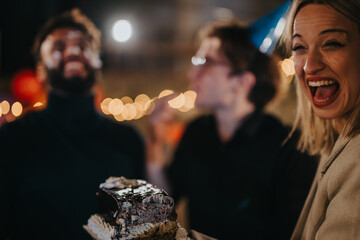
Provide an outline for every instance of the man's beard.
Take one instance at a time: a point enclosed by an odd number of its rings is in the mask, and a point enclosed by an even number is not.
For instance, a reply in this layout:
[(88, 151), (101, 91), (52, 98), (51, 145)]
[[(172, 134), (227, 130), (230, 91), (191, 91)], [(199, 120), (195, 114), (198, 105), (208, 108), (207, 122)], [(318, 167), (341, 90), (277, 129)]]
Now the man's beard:
[(95, 83), (95, 70), (88, 65), (84, 64), (87, 72), (87, 76), (85, 78), (78, 76), (71, 77), (66, 79), (63, 74), (64, 70), (64, 62), (61, 62), (59, 68), (55, 69), (47, 69), (48, 82), (53, 90), (69, 95), (83, 95), (88, 94)]

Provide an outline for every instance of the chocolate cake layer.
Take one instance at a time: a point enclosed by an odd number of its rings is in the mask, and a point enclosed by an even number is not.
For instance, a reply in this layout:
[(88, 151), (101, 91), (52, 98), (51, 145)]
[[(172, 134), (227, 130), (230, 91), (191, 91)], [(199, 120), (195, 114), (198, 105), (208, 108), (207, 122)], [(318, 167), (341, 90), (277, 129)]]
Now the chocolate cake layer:
[(100, 214), (103, 219), (115, 229), (114, 239), (133, 239), (135, 233), (139, 235), (147, 232), (156, 226), (166, 226), (167, 235), (175, 234), (177, 228), (176, 221), (177, 216), (175, 211), (173, 199), (164, 191), (143, 180), (131, 180), (122, 177), (118, 178), (109, 178), (105, 183), (101, 184), (98, 194), (99, 208)]

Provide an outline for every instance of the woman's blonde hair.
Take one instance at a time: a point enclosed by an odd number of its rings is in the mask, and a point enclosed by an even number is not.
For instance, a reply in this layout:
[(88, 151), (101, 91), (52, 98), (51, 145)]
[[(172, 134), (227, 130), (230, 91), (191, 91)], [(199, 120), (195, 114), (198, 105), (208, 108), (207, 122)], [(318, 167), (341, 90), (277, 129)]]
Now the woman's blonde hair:
[[(329, 154), (333, 147), (338, 134), (339, 134), (335, 128), (334, 121), (331, 119), (322, 119), (315, 115), (310, 101), (304, 93), (297, 78), (296, 82), (297, 102), (297, 111), (293, 131), (298, 127), (301, 131), (298, 147), (301, 151), (306, 151), (311, 154)], [(295, 18), (300, 9), (309, 4), (323, 4), (332, 8), (357, 23), (360, 30), (360, 0), (294, 0), (289, 12), (287, 24), (283, 38), (287, 47), (288, 52), (290, 52), (292, 39), (293, 23)], [(360, 106), (357, 106), (354, 111), (348, 114), (348, 120), (342, 132), (343, 135), (351, 138), (360, 133)]]

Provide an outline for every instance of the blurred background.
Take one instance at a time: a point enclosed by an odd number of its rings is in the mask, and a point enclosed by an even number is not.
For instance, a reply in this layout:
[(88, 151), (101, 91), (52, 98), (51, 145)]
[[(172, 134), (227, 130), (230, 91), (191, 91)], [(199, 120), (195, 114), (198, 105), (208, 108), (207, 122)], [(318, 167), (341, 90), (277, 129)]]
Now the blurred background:
[[(194, 42), (197, 30), (206, 24), (217, 19), (236, 19), (246, 24), (253, 25), (256, 32), (261, 32), (260, 43), (270, 30), (275, 28), (280, 16), (287, 7), (288, 1), (280, 0), (120, 0), (38, 0), (31, 1), (20, 0), (9, 0), (0, 2), (0, 125), (6, 121), (12, 121), (29, 110), (40, 108), (46, 105), (45, 91), (34, 77), (34, 62), (31, 52), (34, 36), (49, 17), (72, 8), (77, 7), (91, 19), (102, 32), (102, 46), (103, 74), (95, 90), (97, 96), (96, 105), (100, 111), (117, 121), (123, 121), (128, 124), (133, 124), (146, 135), (146, 114), (150, 112), (152, 105), (150, 99), (156, 99), (165, 89), (182, 93), (174, 104), (174, 108), (178, 108), (177, 115), (179, 124), (175, 124), (169, 131), (169, 141), (176, 141), (179, 137), (184, 124), (198, 113), (193, 107), (194, 92), (187, 92), (188, 83), (187, 72), (191, 64), (191, 56), (195, 53)], [(270, 111), (277, 115), (286, 123), (291, 123), (294, 111), (294, 100), (291, 83), (292, 73), (284, 69), (285, 88), (290, 88), (290, 95), (283, 94), (282, 101), (270, 107)], [(284, 56), (277, 55), (280, 69), (291, 68), (291, 60), (287, 59), (283, 62)], [(280, 13), (275, 13), (276, 21), (271, 23), (272, 15), (282, 6)], [(140, 104), (135, 105), (134, 101)]]

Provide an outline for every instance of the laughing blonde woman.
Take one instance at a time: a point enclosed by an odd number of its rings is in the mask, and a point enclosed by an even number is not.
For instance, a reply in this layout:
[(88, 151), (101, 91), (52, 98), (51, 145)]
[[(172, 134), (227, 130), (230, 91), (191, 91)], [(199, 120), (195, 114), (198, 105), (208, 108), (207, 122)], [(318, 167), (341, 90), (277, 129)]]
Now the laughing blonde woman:
[(287, 33), (288, 41), (294, 58), (297, 81), (298, 107), (298, 114), (296, 124), (302, 131), (299, 146), (302, 150), (315, 154), (320, 153), (322, 156), (313, 185), (291, 239), (330, 239), (360, 239), (360, 109), (359, 105), (360, 101), (360, 0), (295, 0), (290, 11)]

